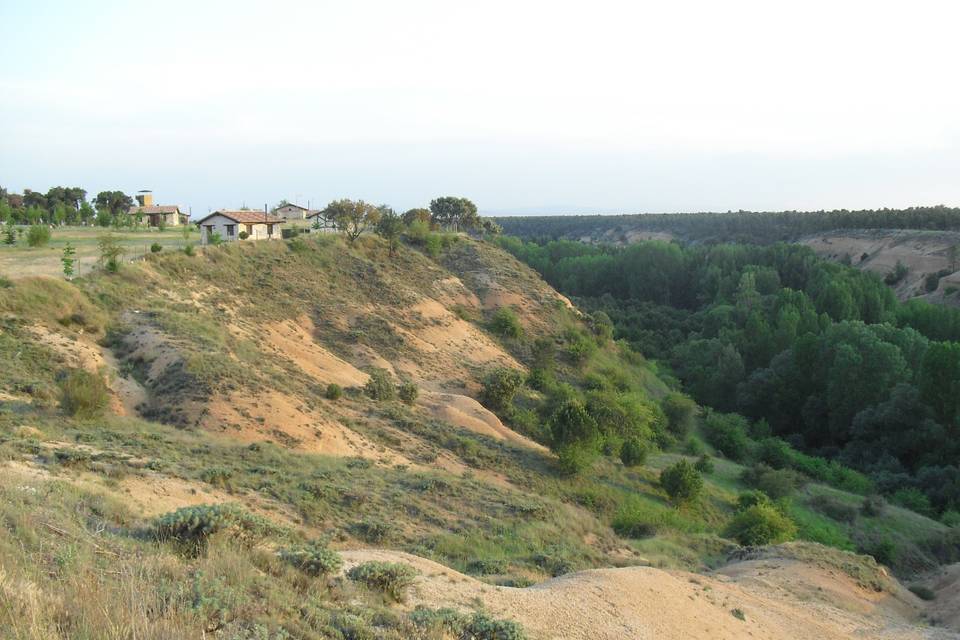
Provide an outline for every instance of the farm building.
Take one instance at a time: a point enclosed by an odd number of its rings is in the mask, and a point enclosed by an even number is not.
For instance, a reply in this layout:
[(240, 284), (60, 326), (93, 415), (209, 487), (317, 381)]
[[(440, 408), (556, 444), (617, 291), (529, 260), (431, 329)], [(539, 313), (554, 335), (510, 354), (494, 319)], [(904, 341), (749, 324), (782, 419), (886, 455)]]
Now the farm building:
[(128, 213), (133, 219), (135, 223), (152, 227), (184, 225), (188, 223), (188, 215), (180, 211), (179, 205), (154, 205), (152, 192), (144, 190), (135, 195), (138, 204), (129, 208)]
[(259, 211), (241, 210), (222, 210), (213, 212), (197, 222), (201, 232), (201, 244), (205, 245), (210, 243), (216, 233), (222, 241), (228, 242), (245, 239), (272, 239), (280, 237), (279, 225), (284, 223), (284, 220), (274, 215)]
[(273, 210), (274, 215), (287, 221), (294, 220), (305, 220), (317, 212), (315, 211), (295, 204), (287, 203)]

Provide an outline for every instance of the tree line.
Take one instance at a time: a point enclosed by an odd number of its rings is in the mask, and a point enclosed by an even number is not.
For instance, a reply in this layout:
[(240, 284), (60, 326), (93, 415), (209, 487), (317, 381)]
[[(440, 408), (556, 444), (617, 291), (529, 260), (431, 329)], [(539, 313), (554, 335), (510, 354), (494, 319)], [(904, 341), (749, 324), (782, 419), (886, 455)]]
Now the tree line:
[(853, 210), (760, 212), (745, 211), (709, 213), (543, 216), (499, 217), (495, 220), (507, 234), (543, 242), (551, 240), (588, 238), (608, 242), (628, 242), (630, 232), (650, 232), (669, 233), (682, 240), (704, 242), (770, 243), (795, 240), (809, 234), (838, 229), (907, 229), (960, 230), (960, 209), (940, 205), (929, 207), (913, 207), (902, 209)]
[(538, 244), (504, 236), (499, 241), (503, 247), (539, 271), (545, 279), (589, 312), (604, 312), (613, 322), (616, 337), (665, 366), (697, 401), (720, 412), (736, 412), (762, 425), (759, 429), (800, 450), (837, 461), (867, 473), (878, 489), (919, 511), (933, 514), (960, 508), (960, 310), (915, 301), (900, 303), (877, 276), (819, 258), (809, 248), (795, 245), (690, 245), (651, 241), (620, 247), (561, 241)]
[(87, 198), (87, 191), (80, 187), (55, 186), (50, 188), (46, 193), (25, 189), (22, 194), (9, 191), (0, 186), (0, 223), (23, 225), (98, 225), (104, 227), (114, 226), (127, 223), (127, 213), (134, 203), (133, 198), (119, 190), (99, 192), (91, 203)]

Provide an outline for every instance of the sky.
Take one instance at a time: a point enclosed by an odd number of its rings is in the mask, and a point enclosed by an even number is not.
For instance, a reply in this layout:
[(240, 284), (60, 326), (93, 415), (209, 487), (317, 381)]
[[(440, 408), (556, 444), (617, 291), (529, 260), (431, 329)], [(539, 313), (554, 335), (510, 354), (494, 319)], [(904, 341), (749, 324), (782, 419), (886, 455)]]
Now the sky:
[(190, 208), (195, 216), (217, 208), (274, 204), (283, 198), (316, 207), (343, 196), (408, 209), (442, 195), (469, 196), (485, 214), (537, 214), (867, 208), (960, 203), (960, 106), (955, 27), (960, 17), (960, 2), (919, 0), (692, 1), (531, 0), (437, 1), (167, 1), (0, 0), (0, 184), (12, 191), (79, 185), (90, 191), (153, 189), (156, 202)]

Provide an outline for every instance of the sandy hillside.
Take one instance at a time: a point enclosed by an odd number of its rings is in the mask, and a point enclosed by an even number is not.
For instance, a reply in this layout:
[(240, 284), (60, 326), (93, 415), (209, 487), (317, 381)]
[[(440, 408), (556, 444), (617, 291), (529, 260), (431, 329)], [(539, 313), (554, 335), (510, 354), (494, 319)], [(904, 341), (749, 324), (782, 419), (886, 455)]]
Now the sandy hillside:
[(952, 287), (960, 292), (960, 270), (942, 278), (938, 289), (930, 294), (924, 288), (924, 280), (927, 275), (951, 268), (948, 258), (948, 247), (960, 244), (960, 232), (907, 230), (838, 230), (813, 235), (802, 239), (800, 243), (810, 247), (821, 256), (840, 261), (849, 257), (852, 265), (884, 276), (894, 270), (898, 261), (909, 268), (908, 276), (894, 289), (901, 300), (921, 296), (933, 302), (946, 302), (952, 304), (960, 304), (960, 293), (947, 291)]
[(589, 570), (563, 576), (525, 589), (492, 586), (426, 559), (404, 553), (378, 550), (345, 551), (345, 568), (370, 560), (407, 563), (420, 570), (404, 606), (450, 607), (466, 611), (481, 607), (495, 616), (513, 619), (522, 624), (532, 638), (559, 638), (575, 640), (665, 640), (758, 638), (784, 640), (838, 640), (851, 638), (920, 639), (960, 638), (948, 629), (924, 627), (916, 624), (924, 612), (924, 603), (903, 589), (884, 594), (862, 587), (845, 574), (780, 557), (735, 563), (709, 576), (644, 567)]

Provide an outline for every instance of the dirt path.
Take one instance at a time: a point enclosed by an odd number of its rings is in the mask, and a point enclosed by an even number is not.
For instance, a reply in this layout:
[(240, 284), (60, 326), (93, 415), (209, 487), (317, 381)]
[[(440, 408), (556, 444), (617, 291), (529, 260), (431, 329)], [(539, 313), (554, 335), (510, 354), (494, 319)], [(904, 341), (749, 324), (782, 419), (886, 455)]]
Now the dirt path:
[(847, 577), (789, 560), (767, 560), (744, 567), (734, 574), (708, 576), (643, 567), (592, 570), (570, 574), (524, 589), (488, 585), (429, 560), (400, 552), (377, 550), (344, 551), (345, 569), (368, 560), (403, 562), (416, 567), (420, 572), (403, 606), (452, 607), (469, 612), (480, 603), (492, 615), (517, 620), (533, 638), (558, 638), (574, 640), (681, 640), (761, 638), (775, 640), (845, 640), (851, 638), (866, 638), (908, 640), (960, 638), (949, 630), (920, 627), (917, 620), (922, 607), (919, 600), (904, 602), (862, 589)]

